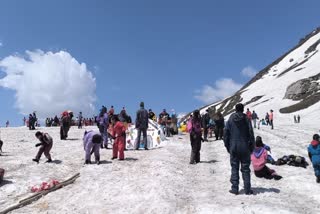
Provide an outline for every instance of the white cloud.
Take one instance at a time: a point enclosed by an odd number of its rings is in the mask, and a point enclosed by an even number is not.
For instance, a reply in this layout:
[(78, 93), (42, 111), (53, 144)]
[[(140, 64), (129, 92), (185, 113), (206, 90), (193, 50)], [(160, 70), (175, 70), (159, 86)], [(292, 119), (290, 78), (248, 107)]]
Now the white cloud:
[(0, 47), (4, 46), (3, 45), (3, 44), (0, 40)]
[(6, 76), (0, 80), (0, 86), (11, 89), (16, 91), (15, 98), (16, 99), (15, 106), (23, 114), (28, 114), (36, 110), (38, 118), (44, 118), (48, 116), (53, 116), (60, 113), (64, 110), (71, 109), (76, 113), (81, 110), (85, 115), (91, 116), (94, 112), (94, 103), (96, 100), (95, 89), (96, 91), (96, 82), (91, 71), (88, 70), (85, 63), (80, 63), (66, 51), (54, 52), (45, 52), (39, 50), (35, 51), (26, 51), (26, 57), (12, 55), (0, 60), (0, 69), (6, 73)]
[(257, 70), (251, 66), (246, 66), (248, 67), (243, 68), (241, 72), (242, 75), (246, 77), (252, 78), (253, 77), (257, 74)]
[(227, 97), (232, 95), (242, 87), (242, 85), (233, 81), (232, 79), (231, 79), (226, 78), (216, 81), (214, 87), (207, 85), (203, 86), (202, 90), (197, 90), (196, 93), (195, 98), (201, 101), (206, 104), (209, 104)]

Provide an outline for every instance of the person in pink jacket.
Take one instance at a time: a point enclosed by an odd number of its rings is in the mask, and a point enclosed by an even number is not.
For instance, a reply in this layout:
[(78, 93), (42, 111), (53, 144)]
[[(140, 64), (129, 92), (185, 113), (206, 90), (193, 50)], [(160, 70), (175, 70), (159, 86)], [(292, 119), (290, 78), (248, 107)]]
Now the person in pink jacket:
[(252, 154), (251, 155), (251, 160), (256, 177), (270, 179), (280, 180), (283, 177), (281, 176), (276, 174), (275, 170), (273, 170), (269, 168), (266, 166), (268, 153), (267, 154), (267, 150), (264, 147), (264, 145), (260, 136), (257, 136), (256, 139), (256, 146)]

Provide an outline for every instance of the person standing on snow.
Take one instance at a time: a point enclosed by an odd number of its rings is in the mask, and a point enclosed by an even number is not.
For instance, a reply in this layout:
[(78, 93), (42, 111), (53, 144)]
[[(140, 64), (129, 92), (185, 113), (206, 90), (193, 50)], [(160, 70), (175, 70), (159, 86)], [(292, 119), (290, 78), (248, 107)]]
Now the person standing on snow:
[(267, 126), (270, 124), (269, 115), (267, 111), (265, 118), (265, 121)]
[(83, 119), (82, 112), (79, 112), (78, 119), (78, 129), (82, 129), (82, 121)]
[(166, 128), (166, 124), (169, 117), (169, 115), (166, 111), (166, 109), (162, 109), (164, 110), (159, 114), (158, 120), (158, 124), (159, 123), (161, 128), (163, 131), (164, 135), (168, 135), (165, 133), (167, 132)]
[(258, 116), (255, 111), (253, 111), (252, 115), (253, 125), (254, 123), (254, 128), (256, 128), (256, 123), (259, 118), (258, 117)]
[[(118, 116), (119, 121), (124, 125), (125, 129), (125, 132), (128, 128), (130, 122), (131, 124), (131, 120), (130, 117), (126, 112), (125, 107), (123, 107), (123, 108)], [(127, 150), (126, 147), (126, 134), (124, 134), (124, 148), (125, 152)]]
[(236, 106), (236, 112), (232, 114), (226, 124), (224, 136), (224, 143), (227, 150), (230, 155), (231, 173), (231, 179), (230, 179), (232, 186), (229, 192), (236, 195), (239, 193), (239, 165), (241, 165), (241, 170), (244, 184), (245, 194), (249, 195), (253, 193), (251, 189), (250, 172), (250, 165), (251, 161), (250, 156), (255, 146), (255, 140), (253, 131), (251, 123), (248, 118), (243, 112), (244, 108), (243, 104), (239, 103)]
[(246, 114), (250, 122), (251, 122), (252, 118), (252, 114), (250, 110), (249, 109), (248, 107), (247, 110)]
[(141, 102), (140, 105), (140, 109), (137, 111), (136, 116), (135, 128), (138, 130), (137, 141), (136, 145), (135, 150), (138, 150), (140, 145), (141, 133), (143, 134), (143, 142), (145, 150), (148, 150), (147, 143), (147, 138), (148, 120), (148, 112), (144, 107), (144, 102)]
[(222, 140), (223, 138), (223, 130), (225, 126), (225, 123), (224, 118), (221, 112), (217, 112), (214, 117), (215, 129), (215, 136), (216, 140)]
[(320, 183), (320, 144), (319, 139), (320, 141), (320, 137), (318, 134), (314, 134), (313, 136), (313, 140), (312, 141), (308, 147), (308, 155), (313, 166), (316, 178), (316, 182), (319, 183)]
[(208, 142), (208, 133), (210, 118), (209, 114), (209, 110), (207, 109), (206, 108), (206, 113), (202, 116), (202, 120), (203, 134), (204, 141)]
[(60, 134), (60, 138), (61, 140), (65, 140), (67, 139), (69, 130), (71, 126), (71, 113), (70, 115), (67, 111), (63, 112), (61, 120)]
[(97, 122), (98, 127), (104, 143), (100, 144), (102, 149), (103, 147), (104, 146), (107, 150), (108, 148), (108, 132), (107, 132), (109, 125), (109, 117), (107, 111), (107, 109), (104, 105), (100, 111), (100, 113), (96, 120)]
[(35, 158), (33, 159), (32, 160), (38, 163), (43, 153), (45, 153), (44, 154), (48, 160), (45, 162), (49, 163), (52, 162), (51, 155), (50, 156), (50, 151), (52, 147), (53, 143), (53, 140), (51, 136), (47, 133), (43, 133), (39, 131), (35, 133), (36, 138), (41, 142), (35, 145), (36, 147), (40, 146), (40, 147), (37, 154)]
[(92, 131), (85, 131), (83, 141), (85, 153), (85, 164), (91, 164), (91, 154), (94, 153), (95, 159), (96, 164), (100, 165), (100, 149), (102, 141), (102, 138), (100, 133), (90, 130)]
[(273, 118), (274, 118), (273, 111), (274, 110), (270, 110), (269, 118), (269, 122), (271, 126), (271, 129), (274, 129)]
[(199, 110), (195, 110), (193, 113), (193, 116), (191, 117), (190, 118), (187, 125), (187, 129), (190, 135), (191, 147), (192, 148), (191, 153), (190, 160), (190, 164), (195, 164), (200, 162), (200, 155), (201, 145), (202, 135), (201, 118)]
[(116, 115), (115, 114), (112, 118), (113, 129), (112, 134), (112, 138), (114, 139), (113, 148), (113, 155), (112, 159), (117, 159), (119, 153), (119, 160), (124, 160), (125, 139), (126, 132), (126, 128), (120, 120), (119, 122), (119, 117)]

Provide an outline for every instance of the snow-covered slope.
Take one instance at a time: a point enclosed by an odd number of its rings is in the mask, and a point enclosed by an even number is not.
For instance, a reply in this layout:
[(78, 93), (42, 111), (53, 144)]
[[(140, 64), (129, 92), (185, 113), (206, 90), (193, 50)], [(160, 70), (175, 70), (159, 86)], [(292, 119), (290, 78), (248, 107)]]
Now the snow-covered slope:
[[(301, 168), (286, 165), (282, 166), (268, 165), (284, 178), (279, 181), (256, 178), (252, 172), (251, 181), (254, 195), (248, 196), (244, 195), (242, 179), (240, 186), (240, 195), (235, 196), (227, 192), (231, 185), (229, 181), (231, 172), (228, 154), (222, 141), (214, 141), (210, 137), (208, 142), (202, 144), (201, 157), (201, 163), (196, 165), (189, 165), (190, 153), (191, 149), (189, 135), (176, 135), (167, 142), (162, 142), (160, 146), (149, 150), (125, 151), (125, 161), (111, 160), (112, 151), (103, 149), (101, 153), (101, 164), (84, 165), (84, 153), (82, 143), (83, 130), (72, 127), (69, 134), (69, 140), (65, 141), (59, 140), (59, 127), (43, 128), (39, 130), (49, 133), (54, 138), (54, 145), (51, 152), (54, 163), (46, 164), (43, 156), (38, 165), (31, 160), (39, 149), (33, 146), (37, 142), (34, 136), (35, 131), (31, 131), (25, 128), (1, 128), (2, 139), (5, 143), (3, 148), (4, 152), (0, 158), (0, 167), (6, 170), (4, 183), (0, 185), (0, 213), (6, 208), (32, 195), (31, 187), (53, 179), (63, 181), (80, 172), (80, 177), (72, 184), (49, 194), (29, 205), (13, 211), (18, 214), (49, 213), (69, 214), (142, 213), (159, 213), (163, 214), (180, 213), (217, 213), (228, 214), (232, 213), (257, 214), (275, 213), (292, 214), (308, 213), (313, 214), (320, 213), (320, 186), (316, 181), (312, 166)], [(260, 130), (255, 129), (255, 134), (262, 136), (264, 142), (272, 148), (272, 156), (276, 159), (285, 155), (294, 154), (307, 157), (307, 146), (314, 131), (312, 127), (305, 124), (286, 125), (280, 120), (273, 131), (264, 125)], [(89, 130), (97, 127), (85, 127)]]
[[(320, 105), (320, 52), (320, 28), (318, 28), (303, 39), (301, 39), (299, 44), (288, 52), (262, 70), (250, 81), (234, 95), (216, 103), (201, 108), (201, 113), (208, 109), (213, 113), (220, 110), (224, 115), (228, 115), (233, 111), (236, 103), (241, 102), (248, 108), (257, 112), (261, 116), (273, 109), (276, 117), (286, 118), (292, 120), (294, 114), (298, 114), (303, 118), (307, 118), (314, 119), (314, 115), (310, 116), (312, 112), (319, 109)], [(316, 118), (320, 119), (320, 115)]]

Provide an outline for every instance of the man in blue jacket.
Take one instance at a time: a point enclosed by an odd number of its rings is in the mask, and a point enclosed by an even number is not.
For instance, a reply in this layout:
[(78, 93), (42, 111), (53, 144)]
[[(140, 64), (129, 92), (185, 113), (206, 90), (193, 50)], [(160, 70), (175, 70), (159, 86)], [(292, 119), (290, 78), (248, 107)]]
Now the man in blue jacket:
[(249, 195), (253, 193), (251, 189), (250, 174), (250, 165), (251, 161), (250, 156), (254, 148), (254, 135), (251, 123), (247, 117), (243, 112), (245, 107), (240, 103), (236, 105), (236, 112), (232, 114), (227, 122), (225, 129), (224, 138), (224, 143), (227, 150), (230, 155), (230, 161), (232, 170), (231, 173), (231, 178), (230, 180), (232, 184), (231, 190), (229, 192), (236, 195), (239, 193), (239, 166), (241, 163), (241, 169), (244, 185), (245, 194)]

